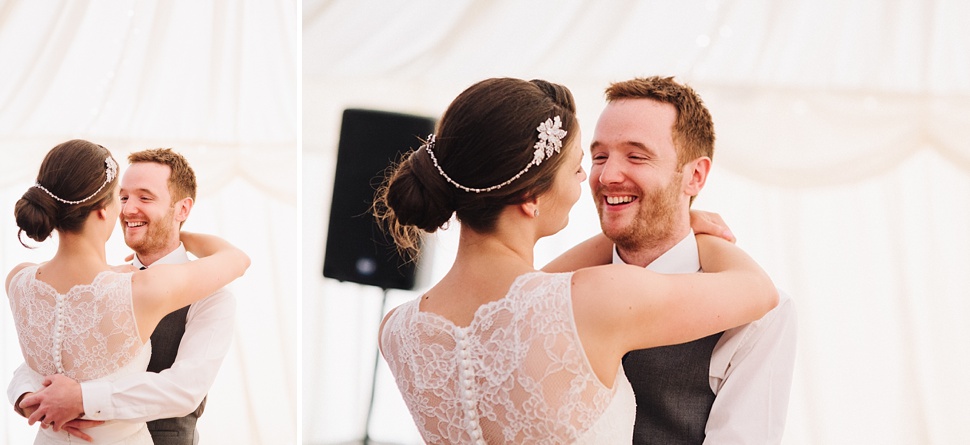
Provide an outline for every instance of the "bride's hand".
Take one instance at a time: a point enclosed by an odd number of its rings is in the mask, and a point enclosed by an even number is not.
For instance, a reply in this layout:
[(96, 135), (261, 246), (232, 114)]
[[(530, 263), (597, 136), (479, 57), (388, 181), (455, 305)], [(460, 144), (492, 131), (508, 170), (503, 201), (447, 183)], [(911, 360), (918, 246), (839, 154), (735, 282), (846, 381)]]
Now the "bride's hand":
[(23, 398), (29, 396), (33, 394), (33, 392), (28, 392), (21, 395), (17, 400), (14, 406), (14, 410), (19, 414), (25, 418), (29, 418), (33, 413), (40, 405), (32, 405), (24, 407), (21, 407), (20, 404)]
[(696, 235), (703, 234), (711, 235), (722, 238), (735, 244), (736, 238), (719, 214), (711, 212), (696, 210), (690, 210), (690, 225)]
[(202, 258), (214, 254), (220, 250), (231, 249), (235, 249), (232, 245), (225, 240), (214, 235), (180, 231), (180, 240), (187, 251), (198, 258)]
[(71, 436), (90, 442), (94, 441), (91, 437), (82, 431), (82, 429), (89, 428), (103, 424), (105, 422), (100, 421), (81, 419), (76, 419), (66, 423), (62, 429), (63, 431), (67, 431)]

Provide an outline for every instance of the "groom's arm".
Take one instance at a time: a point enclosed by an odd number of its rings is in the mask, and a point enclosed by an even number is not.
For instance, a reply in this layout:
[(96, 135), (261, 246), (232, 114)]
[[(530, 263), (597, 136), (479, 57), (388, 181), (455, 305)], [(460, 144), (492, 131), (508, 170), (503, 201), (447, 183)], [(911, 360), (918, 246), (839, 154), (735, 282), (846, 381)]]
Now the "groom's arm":
[[(38, 405), (38, 410), (47, 410), (68, 406), (82, 406), (85, 420), (126, 420), (139, 422), (183, 416), (195, 410), (211, 386), (231, 343), (235, 317), (235, 298), (224, 289), (192, 305), (177, 355), (172, 367), (159, 373), (145, 372), (129, 375), (113, 381), (93, 380), (80, 383), (62, 376), (41, 391), (24, 397), (22, 404)], [(64, 424), (69, 417), (57, 416), (57, 424)], [(8, 398), (14, 399), (17, 390), (8, 389)]]
[(81, 382), (85, 418), (98, 420), (121, 419), (140, 422), (173, 417), (181, 417), (195, 410), (209, 390), (228, 351), (234, 334), (235, 312), (235, 298), (224, 289), (194, 304), (190, 312), (176, 358), (171, 368), (157, 373), (146, 372), (124, 377), (111, 382), (101, 381)]
[(747, 325), (727, 331), (723, 335), (721, 341), (726, 343), (721, 348), (730, 355), (719, 354), (716, 349), (711, 364), (712, 389), (717, 392), (706, 427), (705, 444), (727, 445), (734, 444), (777, 444), (781, 442), (786, 420), (794, 367), (796, 342), (797, 320), (794, 304), (789, 296), (780, 291), (779, 305), (761, 319)]
[(613, 242), (604, 235), (600, 233), (575, 246), (562, 254), (543, 267), (542, 270), (549, 273), (570, 272), (583, 268), (609, 264), (613, 261)]
[[(571, 272), (583, 268), (609, 264), (613, 263), (613, 251), (614, 243), (604, 235), (600, 233), (584, 241), (560, 255), (541, 269), (545, 272), (553, 273), (562, 272)], [(690, 225), (695, 235), (704, 234), (713, 235), (734, 243), (737, 240), (719, 214), (711, 212), (696, 210), (690, 210)]]
[(28, 393), (35, 392), (43, 388), (43, 384), (44, 377), (27, 366), (24, 362), (15, 371), (7, 389), (8, 401), (14, 406), (14, 410), (22, 416), (26, 417), (23, 411), (18, 405), (19, 400)]
[[(80, 396), (76, 393), (77, 382), (63, 376), (44, 389), (44, 378), (25, 365), (18, 368), (8, 390), (8, 397), (12, 403), (26, 393), (40, 391), (23, 398), (38, 409), (46, 402), (57, 406), (83, 404), (84, 418), (98, 421), (116, 419), (140, 422), (186, 415), (196, 409), (214, 381), (219, 368), (230, 347), (234, 332), (235, 314), (235, 300), (231, 293), (224, 289), (195, 303), (189, 313), (177, 355), (172, 367), (159, 373), (145, 372), (130, 375), (111, 382), (94, 380), (80, 383)], [(81, 430), (101, 423), (77, 420), (67, 423), (66, 419), (57, 421), (58, 425), (65, 425), (73, 435), (90, 440)]]

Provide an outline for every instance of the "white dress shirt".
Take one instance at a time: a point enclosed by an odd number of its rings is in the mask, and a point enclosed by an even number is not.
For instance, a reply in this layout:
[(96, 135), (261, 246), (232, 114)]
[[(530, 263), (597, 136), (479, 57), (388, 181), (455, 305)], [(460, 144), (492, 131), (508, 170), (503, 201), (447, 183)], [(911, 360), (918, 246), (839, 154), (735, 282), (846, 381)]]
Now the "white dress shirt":
[[(709, 372), (710, 387), (716, 396), (707, 422), (705, 444), (715, 445), (736, 444), (777, 444), (781, 442), (786, 418), (793, 373), (796, 342), (796, 314), (791, 298), (779, 289), (779, 304), (760, 320), (725, 331), (713, 350)], [(668, 274), (693, 273), (701, 271), (695, 236), (692, 231), (688, 236), (647, 266), (648, 270)], [(614, 264), (624, 264), (614, 246)]]
[[(99, 420), (125, 420), (141, 422), (165, 418), (185, 416), (197, 408), (213, 383), (219, 368), (230, 347), (233, 336), (235, 317), (235, 300), (232, 294), (225, 288), (192, 304), (187, 314), (185, 330), (179, 346), (177, 355), (172, 367), (157, 373), (149, 372), (137, 373), (111, 382), (94, 380), (80, 383), (86, 419)], [(15, 372), (8, 389), (8, 397), (13, 404), (24, 392), (35, 392), (42, 388), (43, 377), (23, 363)], [(178, 264), (190, 261), (185, 248), (180, 244), (178, 248), (153, 264)], [(143, 266), (136, 258), (133, 264), (137, 267)]]

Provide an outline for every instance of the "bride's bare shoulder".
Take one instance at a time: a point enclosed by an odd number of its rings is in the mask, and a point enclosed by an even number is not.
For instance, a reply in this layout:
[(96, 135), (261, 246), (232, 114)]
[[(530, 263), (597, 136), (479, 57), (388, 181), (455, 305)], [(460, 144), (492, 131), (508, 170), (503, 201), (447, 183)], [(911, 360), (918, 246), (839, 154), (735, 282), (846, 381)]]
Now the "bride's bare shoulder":
[(10, 283), (14, 276), (16, 275), (26, 267), (35, 266), (35, 263), (21, 263), (13, 268), (6, 278), (5, 289), (9, 289)]

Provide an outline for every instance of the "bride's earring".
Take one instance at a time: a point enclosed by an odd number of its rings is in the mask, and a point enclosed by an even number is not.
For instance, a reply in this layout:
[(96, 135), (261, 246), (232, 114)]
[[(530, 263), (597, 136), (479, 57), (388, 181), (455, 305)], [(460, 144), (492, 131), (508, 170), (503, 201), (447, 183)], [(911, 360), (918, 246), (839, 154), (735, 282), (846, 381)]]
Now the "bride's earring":
[(539, 215), (539, 209), (537, 208), (535, 208), (533, 213), (534, 217), (538, 217)]

